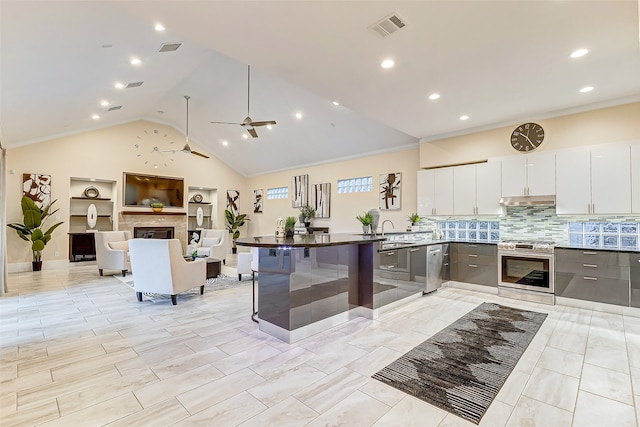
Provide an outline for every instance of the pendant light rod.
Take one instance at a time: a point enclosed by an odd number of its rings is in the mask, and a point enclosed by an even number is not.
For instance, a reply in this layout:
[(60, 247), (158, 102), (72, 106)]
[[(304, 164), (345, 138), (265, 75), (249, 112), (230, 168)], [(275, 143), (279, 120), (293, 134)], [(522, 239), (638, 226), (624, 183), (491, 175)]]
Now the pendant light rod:
[(186, 101), (186, 142), (188, 145), (189, 138), (188, 140), (189, 132), (189, 102), (190, 96), (186, 96), (186, 94), (184, 97)]
[(247, 97), (247, 116), (249, 116), (250, 108), (250, 65), (248, 65), (248, 83), (247, 88), (248, 86)]

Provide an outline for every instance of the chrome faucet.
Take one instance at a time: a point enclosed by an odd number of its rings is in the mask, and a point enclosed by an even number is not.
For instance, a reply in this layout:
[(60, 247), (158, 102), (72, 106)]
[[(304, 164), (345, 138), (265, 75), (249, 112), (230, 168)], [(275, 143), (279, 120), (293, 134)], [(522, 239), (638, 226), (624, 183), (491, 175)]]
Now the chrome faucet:
[(391, 224), (392, 228), (395, 229), (394, 225), (391, 220), (384, 220), (382, 223), (382, 227), (381, 236), (384, 237), (384, 226), (386, 222), (392, 223)]

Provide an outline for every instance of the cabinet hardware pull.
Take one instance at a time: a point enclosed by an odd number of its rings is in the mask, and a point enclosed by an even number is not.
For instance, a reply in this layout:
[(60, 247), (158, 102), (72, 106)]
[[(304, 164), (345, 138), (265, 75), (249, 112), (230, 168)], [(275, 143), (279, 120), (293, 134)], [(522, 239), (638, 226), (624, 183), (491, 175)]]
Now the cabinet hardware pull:
[(430, 256), (431, 255), (440, 253), (440, 251), (438, 248), (437, 250), (433, 250), (429, 251)]
[(471, 267), (476, 268), (479, 267), (475, 264), (469, 264), (468, 266)]
[(598, 279), (599, 278), (595, 277), (584, 276), (583, 278), (584, 280), (588, 280), (597, 281)]
[(479, 255), (475, 254), (468, 254), (469, 257), (476, 257)]
[(599, 253), (595, 252), (583, 251), (583, 254), (586, 255), (596, 255)]
[(450, 264), (448, 263), (443, 263), (444, 266), (448, 266)]
[(478, 247), (478, 245), (474, 244), (468, 244), (468, 247)]
[(391, 256), (395, 254), (395, 251), (389, 251), (391, 252), (386, 252), (387, 257), (388, 256)]
[(409, 252), (416, 252), (420, 250), (421, 249), (410, 249)]
[(599, 267), (595, 264), (583, 264), (583, 267), (595, 268)]

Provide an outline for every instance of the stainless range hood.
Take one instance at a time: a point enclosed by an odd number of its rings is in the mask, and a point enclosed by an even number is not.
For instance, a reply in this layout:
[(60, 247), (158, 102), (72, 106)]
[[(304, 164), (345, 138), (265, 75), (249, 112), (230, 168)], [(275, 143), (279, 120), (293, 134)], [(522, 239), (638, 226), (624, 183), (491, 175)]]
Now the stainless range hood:
[(555, 195), (541, 195), (539, 196), (526, 196), (504, 197), (500, 200), (500, 205), (505, 206), (556, 206), (556, 199)]

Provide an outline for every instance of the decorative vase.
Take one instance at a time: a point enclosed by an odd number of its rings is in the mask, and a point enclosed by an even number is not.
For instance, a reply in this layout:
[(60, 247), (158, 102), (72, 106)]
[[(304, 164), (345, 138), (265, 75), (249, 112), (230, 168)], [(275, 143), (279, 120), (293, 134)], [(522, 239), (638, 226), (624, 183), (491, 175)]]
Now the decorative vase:
[(363, 223), (362, 227), (363, 231), (363, 234), (369, 234), (370, 225), (369, 227), (369, 225), (364, 225)]
[(42, 267), (42, 261), (32, 261), (32, 270), (35, 271), (41, 271)]
[(372, 215), (371, 232), (372, 234), (376, 234), (377, 232), (380, 216), (380, 215), (379, 211), (375, 209), (372, 209), (368, 212)]
[(294, 237), (294, 230), (285, 230), (285, 238), (289, 239)]

